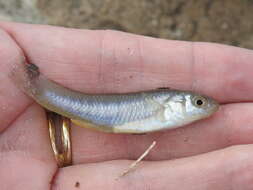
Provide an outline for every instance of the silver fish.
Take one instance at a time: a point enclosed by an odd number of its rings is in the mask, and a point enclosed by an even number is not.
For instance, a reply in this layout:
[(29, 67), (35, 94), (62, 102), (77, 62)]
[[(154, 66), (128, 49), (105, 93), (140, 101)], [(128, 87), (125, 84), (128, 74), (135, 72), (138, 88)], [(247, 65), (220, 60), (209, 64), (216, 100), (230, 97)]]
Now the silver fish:
[(67, 117), (78, 125), (106, 132), (117, 133), (145, 133), (180, 127), (198, 120), (208, 117), (218, 110), (219, 105), (216, 101), (209, 97), (186, 91), (166, 89), (161, 89), (142, 92), (119, 94), (103, 94), (99, 95), (93, 94), (84, 94), (64, 87), (44, 77), (39, 71), (38, 67), (33, 64), (26, 64), (15, 69), (14, 68), (11, 76), (21, 89), (38, 103), (47, 109)]

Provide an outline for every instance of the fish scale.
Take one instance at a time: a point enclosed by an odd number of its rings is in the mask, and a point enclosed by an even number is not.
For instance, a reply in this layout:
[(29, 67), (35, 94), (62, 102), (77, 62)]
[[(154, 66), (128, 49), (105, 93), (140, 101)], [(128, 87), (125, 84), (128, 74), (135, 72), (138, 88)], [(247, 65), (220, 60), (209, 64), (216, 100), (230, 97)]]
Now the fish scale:
[(218, 110), (219, 104), (213, 98), (193, 92), (171, 89), (160, 89), (154, 90), (120, 94), (87, 94), (64, 87), (47, 78), (40, 73), (37, 66), (28, 66), (24, 64), (19, 66), (24, 68), (15, 69), (12, 76), (13, 82), (18, 81), (17, 84), (23, 91), (43, 107), (69, 118), (78, 125), (95, 129), (106, 132), (121, 133), (144, 133), (176, 128), (185, 126), (185, 125), (210, 116)]

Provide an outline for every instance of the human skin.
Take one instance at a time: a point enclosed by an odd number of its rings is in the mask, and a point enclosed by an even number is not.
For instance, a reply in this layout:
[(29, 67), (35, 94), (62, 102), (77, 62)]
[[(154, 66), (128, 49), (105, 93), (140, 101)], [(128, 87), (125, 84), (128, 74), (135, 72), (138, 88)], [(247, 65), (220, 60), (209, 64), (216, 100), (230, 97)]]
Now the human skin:
[[(0, 22), (0, 77), (1, 81), (0, 90), (0, 181), (2, 190), (38, 190), (103, 189), (109, 190), (114, 189), (143, 189), (162, 190), (166, 189), (211, 190), (215, 189), (222, 190), (253, 190), (253, 84), (252, 80), (253, 64), (253, 51), (245, 49), (216, 44), (172, 41), (151, 38), (113, 31), (98, 31), (69, 29), (56, 27)], [(39, 66), (43, 74), (66, 87), (84, 92), (93, 93), (127, 92), (154, 89), (160, 87), (169, 87), (185, 90), (191, 90), (208, 95), (216, 99), (222, 104), (218, 112), (209, 118), (175, 130), (153, 133), (145, 135), (130, 135), (106, 134), (75, 126), (71, 127), (71, 135), (73, 151), (73, 166), (58, 169), (54, 157), (49, 140), (46, 116), (43, 109), (18, 89), (8, 76), (14, 66), (21, 64), (23, 53), (28, 61)], [(132, 162), (131, 160), (137, 159), (155, 139), (157, 145), (137, 168), (125, 176), (115, 180)]]

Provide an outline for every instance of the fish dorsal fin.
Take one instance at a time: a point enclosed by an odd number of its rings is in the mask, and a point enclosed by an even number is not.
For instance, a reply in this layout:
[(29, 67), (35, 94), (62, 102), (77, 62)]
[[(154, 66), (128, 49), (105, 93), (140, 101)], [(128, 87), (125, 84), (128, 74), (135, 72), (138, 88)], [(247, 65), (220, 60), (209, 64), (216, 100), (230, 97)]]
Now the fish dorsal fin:
[(159, 87), (156, 89), (161, 90), (170, 90), (172, 88), (166, 87)]

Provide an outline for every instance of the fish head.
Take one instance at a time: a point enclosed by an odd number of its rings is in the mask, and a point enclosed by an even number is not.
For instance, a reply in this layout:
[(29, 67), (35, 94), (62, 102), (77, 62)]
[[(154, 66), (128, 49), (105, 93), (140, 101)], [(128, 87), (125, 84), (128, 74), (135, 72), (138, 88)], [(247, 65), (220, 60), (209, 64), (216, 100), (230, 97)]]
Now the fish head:
[(190, 118), (188, 119), (196, 120), (208, 117), (218, 110), (219, 106), (218, 102), (211, 98), (206, 96), (195, 94), (192, 93), (185, 96), (185, 109), (186, 115)]
[(211, 98), (206, 96), (197, 94), (190, 92), (186, 92), (184, 93), (177, 93), (172, 97), (169, 98), (165, 104), (165, 110), (164, 115), (166, 120), (172, 120), (177, 125), (181, 125), (190, 123), (210, 116), (215, 112), (218, 110), (219, 106), (218, 102)]

